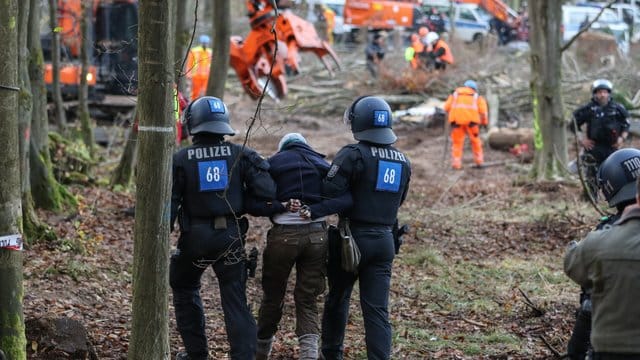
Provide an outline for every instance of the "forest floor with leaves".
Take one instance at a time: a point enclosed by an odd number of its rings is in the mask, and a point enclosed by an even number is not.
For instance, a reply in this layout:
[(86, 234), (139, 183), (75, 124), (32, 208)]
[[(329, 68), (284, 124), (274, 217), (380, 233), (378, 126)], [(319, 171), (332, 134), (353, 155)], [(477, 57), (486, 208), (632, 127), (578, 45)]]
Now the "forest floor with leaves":
[[(467, 167), (461, 171), (449, 170), (447, 161), (443, 162), (444, 140), (441, 129), (430, 129), (410, 124), (400, 124), (395, 128), (400, 138), (397, 147), (404, 150), (412, 161), (413, 171), (410, 194), (400, 213), (401, 222), (409, 224), (411, 229), (394, 263), (390, 301), (394, 359), (548, 359), (554, 356), (554, 350), (563, 353), (571, 328), (579, 289), (564, 276), (561, 265), (564, 247), (571, 240), (579, 238), (598, 221), (598, 214), (580, 198), (577, 182), (530, 183), (510, 154), (487, 149), (487, 161), (503, 161), (507, 164), (478, 169)], [(25, 315), (27, 319), (51, 316), (73, 318), (85, 325), (100, 359), (125, 359), (130, 335), (131, 313), (133, 234), (134, 219), (124, 211), (135, 205), (133, 190), (113, 191), (103, 186), (76, 186), (70, 187), (81, 203), (76, 213), (64, 215), (40, 212), (40, 216), (55, 229), (59, 241), (32, 245), (25, 252)], [(206, 271), (202, 293), (207, 317), (207, 331), (212, 359), (223, 359), (228, 349), (216, 282), (212, 271)], [(315, 127), (316, 119), (299, 118), (295, 130), (307, 135), (309, 142), (319, 150), (333, 156), (340, 145), (350, 142), (350, 134), (336, 126)], [(273, 354), (273, 359), (293, 359), (298, 358), (292, 295), (289, 291)], [(362, 319), (355, 289), (345, 343), (346, 359), (366, 359)], [(264, 154), (272, 154), (279, 138), (288, 129), (286, 118), (277, 128), (256, 133), (250, 144)], [(263, 247), (269, 220), (252, 218), (247, 247)], [(255, 315), (260, 299), (260, 264), (256, 278), (248, 280), (248, 299)], [(171, 309), (170, 329), (172, 354), (182, 348)], [(36, 342), (30, 342), (30, 359), (48, 359)], [(95, 175), (108, 176), (109, 164)], [(471, 164), (470, 150), (465, 150), (465, 164)]]
[[(390, 318), (393, 328), (393, 359), (552, 359), (565, 352), (578, 301), (579, 288), (564, 275), (562, 265), (565, 246), (570, 240), (579, 239), (598, 222), (599, 214), (581, 198), (581, 189), (576, 179), (536, 184), (528, 180), (525, 165), (519, 164), (511, 154), (486, 148), (485, 158), (492, 166), (481, 169), (473, 169), (470, 148), (465, 149), (465, 168), (461, 171), (450, 170), (448, 161), (449, 153), (442, 128), (428, 128), (416, 123), (399, 123), (393, 127), (400, 138), (396, 146), (409, 156), (413, 170), (410, 194), (400, 211), (400, 222), (410, 224), (411, 230), (394, 262), (390, 298)], [(54, 229), (58, 237), (56, 242), (30, 244), (24, 253), (25, 318), (68, 317), (80, 321), (85, 327), (100, 359), (125, 359), (130, 339), (134, 218), (125, 211), (135, 205), (135, 187), (112, 190), (105, 185), (118, 160), (117, 150), (123, 148), (121, 140), (108, 151), (102, 150), (102, 161), (94, 170), (93, 185), (72, 185), (68, 188), (77, 196), (80, 205), (76, 212), (61, 214), (39, 211), (40, 218)], [(266, 156), (273, 154), (282, 135), (289, 132), (301, 132), (316, 149), (332, 158), (341, 146), (354, 141), (341, 120), (343, 107), (334, 109), (328, 116), (295, 112), (296, 100), (281, 102), (265, 101), (260, 112), (255, 113), (256, 104), (244, 95), (232, 92), (224, 97), (232, 113), (232, 124), (244, 134), (254, 114), (259, 114), (247, 144)], [(228, 348), (216, 280), (211, 270), (203, 276), (202, 295), (206, 312), (208, 341), (212, 359), (225, 359)], [(285, 300), (284, 312), (274, 346), (273, 359), (297, 359), (297, 345), (292, 294), (290, 290)], [(345, 359), (366, 359), (363, 324), (356, 287), (352, 298), (345, 342)], [(263, 218), (251, 218), (247, 247), (263, 248), (269, 221)], [(260, 260), (256, 277), (247, 282), (248, 301), (255, 316), (259, 307), (261, 266)], [(361, 89), (364, 67), (342, 76), (343, 88)], [(172, 357), (182, 348), (171, 307), (169, 322)], [(50, 359), (46, 349), (33, 338), (29, 338), (29, 359)], [(171, 242), (174, 248), (178, 234), (172, 233)], [(231, 141), (242, 142), (242, 134)]]

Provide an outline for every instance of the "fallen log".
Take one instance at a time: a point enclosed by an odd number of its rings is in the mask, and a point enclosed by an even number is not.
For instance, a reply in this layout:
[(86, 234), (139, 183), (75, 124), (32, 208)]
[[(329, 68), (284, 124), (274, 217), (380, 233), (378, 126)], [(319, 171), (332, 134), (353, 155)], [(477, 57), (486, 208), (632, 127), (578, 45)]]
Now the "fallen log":
[(528, 148), (533, 150), (534, 130), (531, 128), (519, 128), (515, 129), (503, 128), (493, 128), (488, 132), (487, 142), (492, 149), (507, 151), (517, 145), (527, 144)]

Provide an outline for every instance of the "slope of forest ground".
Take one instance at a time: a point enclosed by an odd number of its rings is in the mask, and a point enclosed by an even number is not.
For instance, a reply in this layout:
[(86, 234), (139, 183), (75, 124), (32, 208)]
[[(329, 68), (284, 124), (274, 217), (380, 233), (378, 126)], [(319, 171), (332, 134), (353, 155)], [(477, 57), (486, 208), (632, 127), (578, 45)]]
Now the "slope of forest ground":
[[(486, 160), (500, 164), (482, 169), (471, 168), (470, 148), (465, 150), (465, 168), (461, 171), (449, 170), (449, 152), (442, 129), (429, 128), (413, 123), (400, 123), (394, 127), (399, 137), (397, 147), (409, 155), (413, 169), (410, 195), (400, 212), (400, 220), (412, 227), (394, 263), (390, 301), (390, 311), (393, 328), (393, 359), (549, 359), (564, 351), (572, 325), (579, 289), (564, 276), (562, 266), (564, 247), (571, 240), (580, 238), (598, 221), (599, 215), (580, 197), (581, 189), (575, 179), (550, 183), (532, 183), (527, 180), (526, 165), (518, 164), (510, 153), (486, 149)], [(111, 190), (101, 185), (69, 187), (79, 198), (80, 206), (77, 213), (64, 215), (40, 212), (40, 217), (54, 228), (59, 238), (58, 242), (33, 244), (25, 252), (25, 318), (30, 319), (51, 316), (67, 316), (85, 324), (100, 359), (125, 359), (130, 335), (131, 311), (133, 236), (134, 220), (125, 210), (134, 206), (134, 188)], [(351, 134), (341, 122), (342, 106), (337, 106), (330, 115), (299, 114), (292, 111), (296, 104), (265, 101), (247, 144), (266, 156), (274, 153), (280, 137), (290, 131), (302, 132), (316, 149), (332, 158), (340, 147), (352, 141)], [(228, 348), (216, 282), (212, 271), (204, 274), (202, 294), (205, 304), (210, 351), (213, 359), (223, 359)], [(293, 301), (290, 293), (286, 296), (284, 312), (274, 348), (273, 359), (297, 359)], [(362, 319), (355, 289), (344, 348), (347, 359), (366, 359)], [(234, 127), (245, 131), (254, 113), (255, 103), (239, 93), (231, 92), (225, 99), (230, 105)], [(263, 218), (252, 218), (247, 247), (263, 248), (269, 221)], [(111, 151), (95, 170), (95, 184), (104, 183), (115, 166), (118, 154)], [(256, 278), (248, 281), (248, 297), (253, 313), (257, 314), (261, 293), (260, 289), (261, 263)], [(29, 359), (51, 359), (35, 339), (29, 339)], [(172, 355), (182, 348), (171, 309), (170, 329)], [(365, 74), (362, 65), (358, 71), (344, 76), (345, 83)], [(177, 239), (175, 232), (172, 236), (172, 247)], [(626, 144), (638, 146), (637, 140)], [(367, 91), (360, 81), (361, 92)], [(384, 91), (377, 87), (369, 92)]]

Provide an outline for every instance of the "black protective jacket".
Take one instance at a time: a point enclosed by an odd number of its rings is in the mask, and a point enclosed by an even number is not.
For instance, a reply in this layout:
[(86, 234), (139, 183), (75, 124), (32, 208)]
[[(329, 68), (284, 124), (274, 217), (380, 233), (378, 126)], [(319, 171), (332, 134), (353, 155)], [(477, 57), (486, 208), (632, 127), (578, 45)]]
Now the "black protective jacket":
[(628, 131), (630, 124), (628, 120), (628, 113), (624, 106), (612, 100), (611, 100), (604, 106), (600, 106), (593, 98), (589, 103), (575, 110), (573, 114), (579, 130), (583, 124), (587, 124), (586, 133), (587, 137), (595, 142), (596, 146), (610, 147), (615, 145), (622, 133)]
[(240, 216), (247, 212), (245, 202), (248, 195), (261, 199), (274, 199), (276, 192), (276, 187), (268, 172), (269, 166), (268, 162), (252, 149), (225, 141), (221, 136), (205, 135), (196, 135), (193, 145), (182, 149), (175, 153), (173, 159), (173, 181), (171, 203), (171, 224), (173, 224), (180, 210), (182, 214), (181, 225), (185, 225), (184, 221), (193, 218), (213, 218), (219, 216)]

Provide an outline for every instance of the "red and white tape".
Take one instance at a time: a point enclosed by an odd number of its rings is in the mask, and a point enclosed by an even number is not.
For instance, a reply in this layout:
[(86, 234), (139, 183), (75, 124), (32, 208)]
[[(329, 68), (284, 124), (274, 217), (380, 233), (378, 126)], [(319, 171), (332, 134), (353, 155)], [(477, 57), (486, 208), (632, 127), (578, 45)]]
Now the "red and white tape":
[(23, 249), (23, 245), (22, 236), (19, 234), (14, 234), (12, 235), (4, 236), (0, 236), (0, 248), (4, 248), (10, 250), (22, 251)]

